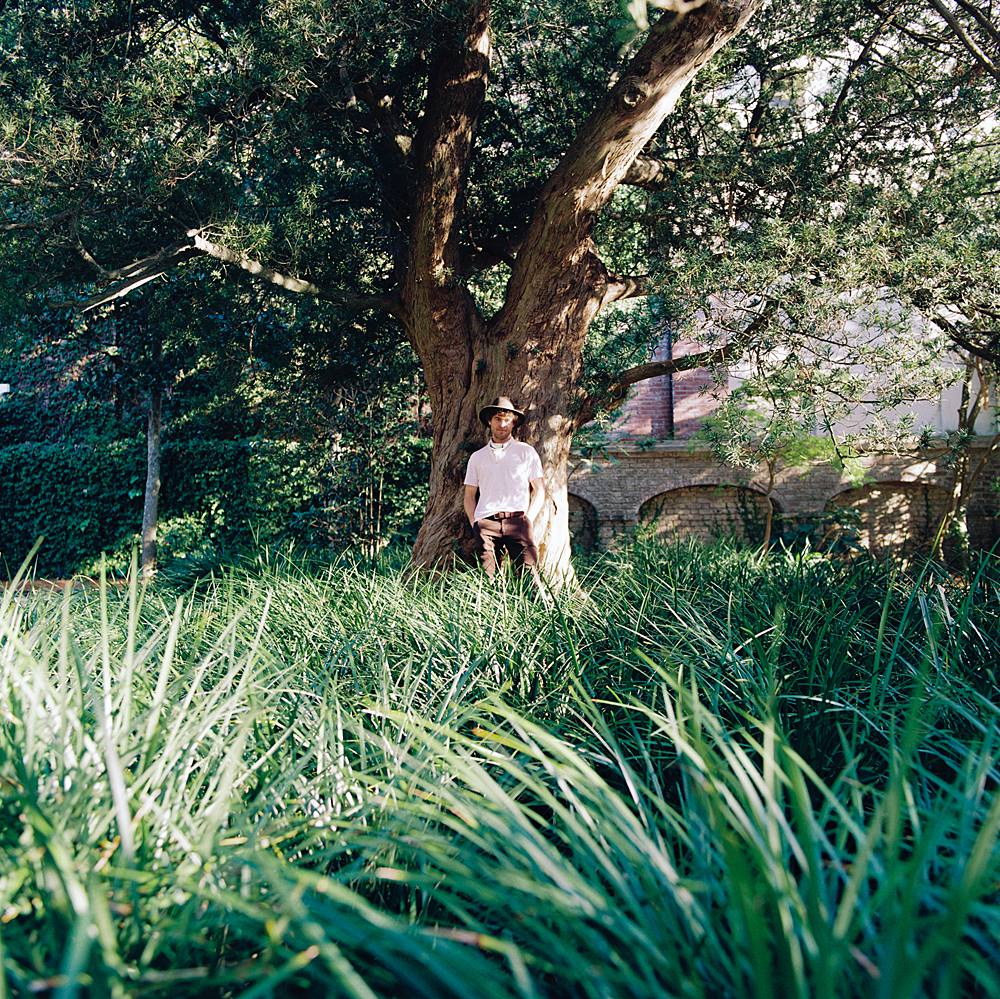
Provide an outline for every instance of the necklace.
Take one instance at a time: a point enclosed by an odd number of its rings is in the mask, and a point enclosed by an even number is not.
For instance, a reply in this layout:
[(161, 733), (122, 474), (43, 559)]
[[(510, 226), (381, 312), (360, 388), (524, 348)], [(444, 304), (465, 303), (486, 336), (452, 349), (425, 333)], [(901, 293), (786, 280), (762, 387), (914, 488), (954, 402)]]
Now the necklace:
[(502, 444), (497, 444), (491, 439), (489, 442), (489, 446), (492, 451), (501, 453), (509, 447), (512, 439), (510, 439)]

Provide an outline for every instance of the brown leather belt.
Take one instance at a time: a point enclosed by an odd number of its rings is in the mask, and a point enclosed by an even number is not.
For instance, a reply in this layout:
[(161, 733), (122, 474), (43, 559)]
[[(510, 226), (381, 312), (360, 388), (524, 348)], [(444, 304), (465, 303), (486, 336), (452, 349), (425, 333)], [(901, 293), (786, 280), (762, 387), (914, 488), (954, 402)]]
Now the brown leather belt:
[(495, 512), (489, 515), (486, 519), (492, 519), (501, 520), (516, 517), (523, 516), (523, 511), (498, 511), (500, 512)]

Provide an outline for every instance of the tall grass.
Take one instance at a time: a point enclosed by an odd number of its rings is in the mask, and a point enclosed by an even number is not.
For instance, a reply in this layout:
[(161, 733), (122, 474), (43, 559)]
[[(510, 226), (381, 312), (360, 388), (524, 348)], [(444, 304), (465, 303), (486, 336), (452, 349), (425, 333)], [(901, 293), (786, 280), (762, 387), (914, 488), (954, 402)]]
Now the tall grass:
[(776, 555), (763, 564), (737, 550), (649, 546), (629, 548), (594, 562), (584, 580), (588, 597), (566, 595), (547, 607), (512, 582), (493, 590), (476, 575), (410, 580), (390, 566), (343, 560), (325, 567), (269, 555), (183, 590), (166, 587), (2, 594), (0, 624), (0, 995), (76, 996), (390, 996), (961, 996), (1000, 993), (1000, 820), (997, 670), (1000, 659), (1000, 571), (986, 558), (965, 583), (926, 572), (905, 580), (874, 563), (847, 567), (802, 556)]

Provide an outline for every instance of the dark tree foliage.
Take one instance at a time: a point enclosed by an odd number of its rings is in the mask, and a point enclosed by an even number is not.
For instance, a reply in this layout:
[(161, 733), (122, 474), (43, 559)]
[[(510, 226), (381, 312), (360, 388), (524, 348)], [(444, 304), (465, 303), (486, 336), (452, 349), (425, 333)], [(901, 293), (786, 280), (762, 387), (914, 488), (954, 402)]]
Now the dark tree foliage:
[[(995, 103), (998, 37), (992, 7), (963, 0), (879, 4), (865, 0), (803, 2), (753, 20), (759, 0), (711, 0), (694, 8), (675, 4), (637, 35), (616, 4), (571, 0), (354, 5), (287, 0), (212, 4), (95, 0), (62, 8), (9, 3), (0, 17), (0, 43), (9, 55), (0, 89), (4, 125), (5, 301), (14, 304), (25, 289), (75, 288), (89, 308), (100, 308), (195, 260), (319, 302), (328, 325), (363, 321), (382, 353), (401, 329), (422, 366), (435, 416), (430, 500), (415, 554), (419, 563), (443, 559), (461, 530), (460, 479), (468, 450), (481, 441), (476, 408), (502, 389), (529, 405), (528, 434), (543, 455), (552, 502), (538, 527), (548, 568), (566, 568), (566, 460), (573, 431), (644, 377), (729, 357), (775, 336), (816, 287), (848, 289), (861, 271), (867, 284), (910, 281), (913, 299), (953, 309), (940, 318), (987, 353), (995, 348), (988, 318), (996, 303), (981, 276), (946, 283), (932, 263), (939, 233), (953, 231), (962, 254), (978, 239), (996, 257), (989, 230), (965, 226), (995, 177), (988, 108)], [(658, 315), (653, 308), (615, 319), (622, 302), (649, 291), (651, 271), (674, 318), (689, 316), (711, 288), (745, 288), (748, 303), (727, 339), (684, 361), (634, 365)], [(581, 359), (591, 329), (595, 361), (619, 358), (626, 371), (598, 363), (588, 377)], [(898, 247), (923, 232), (907, 253), (858, 253), (854, 246)], [(837, 241), (854, 235), (845, 255), (837, 257)]]

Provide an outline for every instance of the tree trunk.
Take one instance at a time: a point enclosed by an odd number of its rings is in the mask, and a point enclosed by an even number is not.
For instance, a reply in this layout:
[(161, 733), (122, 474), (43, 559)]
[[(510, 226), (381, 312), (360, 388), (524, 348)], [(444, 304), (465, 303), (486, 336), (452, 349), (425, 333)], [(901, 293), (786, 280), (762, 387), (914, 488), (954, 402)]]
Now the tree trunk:
[(776, 460), (768, 461), (768, 472), (769, 476), (765, 498), (767, 502), (767, 508), (765, 530), (760, 553), (765, 557), (768, 553), (772, 535), (774, 515), (774, 507), (773, 496), (776, 474)]
[[(976, 466), (971, 468), (970, 444), (975, 432), (976, 422), (988, 401), (989, 383), (982, 359), (967, 355), (958, 414), (959, 445), (953, 468), (952, 483), (949, 498), (931, 545), (931, 557), (943, 559), (945, 539), (953, 540), (958, 568), (966, 573), (970, 564), (971, 552), (968, 528), (968, 504), (973, 485), (987, 464), (990, 456), (996, 447), (1000, 436), (995, 437)], [(973, 376), (978, 376), (977, 392), (972, 394)]]
[(144, 497), (142, 529), (141, 571), (143, 579), (149, 579), (155, 574), (157, 559), (157, 541), (158, 505), (161, 481), (160, 471), (161, 463), (161, 426), (162, 390), (157, 383), (150, 390), (147, 433), (147, 473)]
[[(526, 228), (519, 209), (502, 225), (503, 260), (512, 266), (501, 310), (489, 320), (480, 314), (466, 282), (485, 264), (467, 225), (467, 186), (477, 127), (487, 92), (493, 51), (491, 29), (493, 0), (460, 0), (444, 9), (428, 45), (426, 92), (413, 137), (401, 133), (369, 81), (361, 82), (390, 158), (384, 172), (391, 182), (390, 212), (398, 228), (387, 292), (376, 295), (345, 294), (278, 271), (211, 240), (200, 228), (187, 231), (183, 240), (113, 273), (117, 280), (85, 303), (88, 309), (123, 296), (193, 255), (206, 254), (289, 291), (326, 297), (351, 311), (383, 308), (401, 322), (423, 366), (431, 400), (434, 436), (429, 502), (413, 555), (416, 566), (431, 566), (467, 553), (470, 542), (462, 510), (463, 474), (469, 454), (486, 439), (476, 414), (483, 403), (502, 392), (517, 400), (529, 414), (520, 436), (540, 452), (548, 499), (534, 527), (544, 571), (554, 583), (570, 575), (567, 487), (571, 435), (599, 409), (614, 405), (629, 384), (667, 371), (658, 365), (644, 365), (619, 375), (605, 392), (588, 397), (581, 385), (582, 352), (587, 329), (601, 308), (644, 286), (644, 275), (611, 275), (592, 239), (596, 222), (694, 76), (752, 17), (764, 0), (706, 0), (666, 10), (656, 21), (643, 44), (614, 75), (614, 82), (575, 135), (567, 133), (567, 148), (539, 192)], [(151, 428), (150, 475), (143, 535), (144, 551), (155, 552), (155, 495)], [(672, 362), (669, 371), (697, 366), (691, 357)]]
[(414, 564), (427, 567), (469, 556), (471, 538), (462, 508), (464, 470), (470, 453), (486, 442), (477, 410), (492, 398), (505, 393), (527, 412), (519, 437), (537, 448), (543, 467), (548, 500), (534, 527), (542, 574), (557, 587), (570, 579), (567, 485), (572, 435), (587, 413), (580, 386), (583, 346), (588, 328), (615, 284), (590, 237), (597, 217), (697, 71), (745, 24), (762, 0), (712, 0), (681, 17), (665, 14), (580, 131), (542, 190), (515, 261), (500, 312), (485, 321), (462, 281), (458, 226), (475, 129), (486, 92), (491, 55), (490, 0), (471, 0), (461, 31), (444, 36), (430, 73), (427, 108), (414, 142), (415, 190), (399, 314), (425, 373), (435, 424), (428, 508), (413, 553)]
[(479, 422), (478, 411), (493, 398), (504, 393), (526, 411), (526, 419), (516, 436), (537, 449), (543, 466), (547, 500), (533, 526), (543, 575), (549, 583), (558, 587), (571, 579), (567, 486), (574, 423), (567, 415), (575, 400), (575, 383), (579, 352), (567, 347), (538, 356), (526, 348), (527, 336), (495, 337), (482, 334), (451, 338), (452, 349), (421, 356), (434, 416), (429, 501), (413, 553), (414, 564), (423, 567), (474, 561), (473, 539), (463, 508), (465, 467), (472, 452), (486, 445), (488, 430)]
[(956, 566), (963, 575), (968, 573), (971, 561), (971, 546), (968, 525), (968, 505), (964, 498), (960, 498), (950, 522), (948, 534), (954, 546), (954, 555)]
[(961, 538), (964, 530), (965, 538), (965, 562), (968, 555), (967, 526), (964, 521), (966, 513), (964, 498), (966, 477), (968, 470), (969, 458), (967, 449), (964, 445), (955, 461), (952, 476), (952, 481), (947, 504), (943, 512), (931, 545), (930, 557), (943, 560), (945, 540), (956, 538), (959, 542), (959, 559), (963, 562)]

